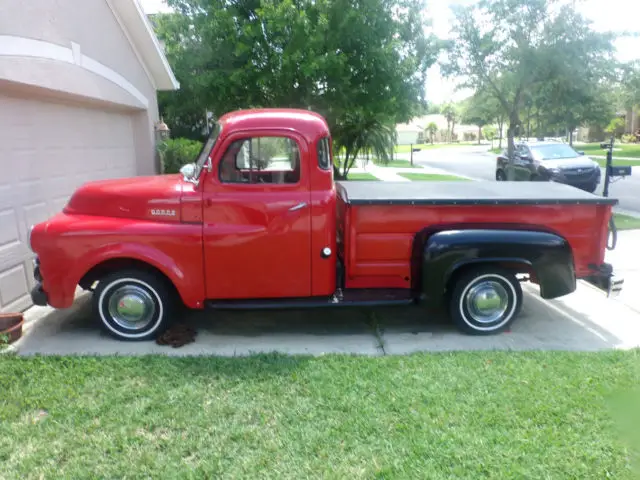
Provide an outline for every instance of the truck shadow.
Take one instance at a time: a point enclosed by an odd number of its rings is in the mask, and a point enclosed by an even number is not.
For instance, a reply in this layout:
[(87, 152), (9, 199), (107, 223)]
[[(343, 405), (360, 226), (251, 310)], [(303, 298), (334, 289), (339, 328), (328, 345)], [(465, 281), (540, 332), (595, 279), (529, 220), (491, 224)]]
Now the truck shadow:
[(428, 311), (420, 306), (369, 309), (361, 308), (299, 310), (225, 311), (184, 312), (175, 321), (194, 327), (198, 333), (195, 342), (179, 348), (174, 348), (158, 345), (154, 342), (121, 342), (114, 340), (100, 330), (91, 312), (89, 295), (81, 294), (70, 310), (31, 309), (26, 315), (25, 335), (17, 344), (20, 354), (129, 354), (214, 355), (231, 356), (275, 352), (298, 354), (351, 353), (368, 355), (401, 354), (423, 351), (474, 350), (597, 350), (640, 346), (640, 323), (624, 319), (615, 301), (602, 298), (597, 307), (589, 311), (571, 306), (582, 300), (545, 302), (528, 288), (522, 313), (510, 331), (497, 335), (476, 337), (460, 334), (441, 311)]

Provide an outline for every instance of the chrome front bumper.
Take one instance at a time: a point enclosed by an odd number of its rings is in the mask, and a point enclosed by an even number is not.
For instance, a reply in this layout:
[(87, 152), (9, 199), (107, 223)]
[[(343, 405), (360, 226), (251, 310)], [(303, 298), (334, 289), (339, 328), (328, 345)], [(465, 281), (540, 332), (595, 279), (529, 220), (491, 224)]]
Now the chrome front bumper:
[(30, 293), (32, 301), (35, 305), (42, 306), (46, 306), (48, 303), (48, 298), (46, 292), (43, 290), (42, 283), (43, 280), (40, 271), (40, 263), (38, 258), (36, 257), (33, 263), (33, 276), (36, 282), (36, 284)]

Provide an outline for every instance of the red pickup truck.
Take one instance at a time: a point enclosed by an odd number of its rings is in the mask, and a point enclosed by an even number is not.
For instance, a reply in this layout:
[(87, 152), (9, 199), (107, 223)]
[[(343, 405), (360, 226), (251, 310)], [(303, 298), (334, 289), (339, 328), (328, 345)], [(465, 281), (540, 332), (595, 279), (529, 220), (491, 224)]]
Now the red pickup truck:
[(194, 164), (184, 166), (180, 174), (92, 182), (79, 187), (60, 214), (31, 228), (30, 245), (35, 254), (33, 303), (62, 309), (72, 306), (77, 286), (93, 291), (95, 316), (111, 335), (123, 340), (149, 339), (161, 333), (171, 322), (175, 306), (217, 309), (362, 306), (424, 302), (446, 306), (455, 325), (468, 334), (491, 334), (505, 329), (516, 317), (523, 301), (520, 281), (526, 278), (539, 285), (542, 298), (556, 298), (573, 292), (578, 278), (587, 278), (610, 293), (620, 291), (621, 282), (604, 261), (609, 222), (615, 200), (599, 197), (562, 184), (523, 182), (333, 182), (332, 136), (324, 118), (310, 111), (287, 109), (235, 111), (220, 118)]

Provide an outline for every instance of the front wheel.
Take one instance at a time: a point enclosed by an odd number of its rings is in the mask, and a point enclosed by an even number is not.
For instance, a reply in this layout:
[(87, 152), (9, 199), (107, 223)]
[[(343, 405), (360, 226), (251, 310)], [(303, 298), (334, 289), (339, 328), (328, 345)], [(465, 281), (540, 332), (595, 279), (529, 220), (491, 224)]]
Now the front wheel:
[(590, 193), (595, 193), (598, 187), (598, 183), (594, 183), (596, 184), (589, 185), (589, 186), (585, 188), (586, 191)]
[(130, 341), (151, 339), (162, 333), (168, 326), (175, 302), (173, 293), (168, 287), (164, 279), (150, 273), (142, 271), (123, 271), (112, 273), (100, 280), (93, 296), (93, 308), (103, 327), (110, 335), (120, 340)]
[(505, 181), (507, 180), (505, 172), (502, 170), (497, 170), (496, 175), (496, 181)]
[(450, 299), (450, 314), (453, 321), (462, 332), (473, 335), (489, 335), (503, 331), (514, 321), (522, 306), (522, 290), (519, 282), (514, 275), (497, 267), (491, 266), (484, 266), (462, 273), (455, 281)]

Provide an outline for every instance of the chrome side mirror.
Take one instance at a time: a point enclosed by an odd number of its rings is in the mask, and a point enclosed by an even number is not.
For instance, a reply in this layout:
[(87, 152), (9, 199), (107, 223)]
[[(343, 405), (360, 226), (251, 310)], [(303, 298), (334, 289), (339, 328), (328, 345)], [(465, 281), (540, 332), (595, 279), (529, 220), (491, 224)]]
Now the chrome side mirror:
[(183, 165), (180, 169), (180, 173), (183, 175), (183, 179), (186, 181), (190, 181), (192, 180), (195, 173), (195, 164), (191, 163)]

